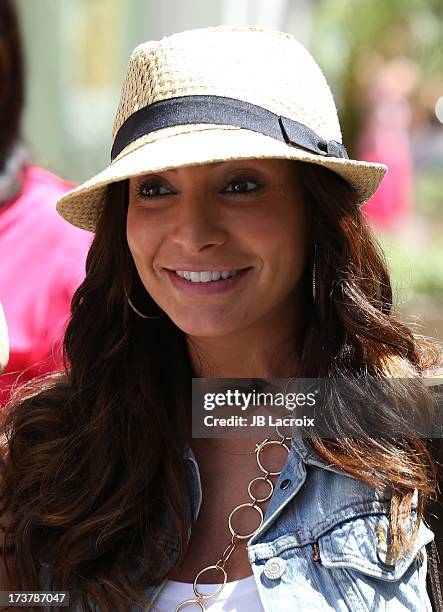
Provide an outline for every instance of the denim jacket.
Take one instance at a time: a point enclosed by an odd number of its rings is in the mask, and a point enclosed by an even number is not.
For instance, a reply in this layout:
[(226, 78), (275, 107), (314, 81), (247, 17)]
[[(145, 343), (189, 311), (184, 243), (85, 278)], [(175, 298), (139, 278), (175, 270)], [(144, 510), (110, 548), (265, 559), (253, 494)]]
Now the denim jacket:
[[(309, 449), (299, 438), (293, 438), (286, 464), (278, 479), (261, 527), (247, 542), (247, 554), (265, 612), (301, 611), (379, 612), (383, 611), (432, 612), (432, 607), (426, 589), (427, 557), (425, 546), (435, 537), (422, 521), (412, 550), (393, 563), (386, 555), (386, 543), (390, 494), (382, 492), (326, 463)], [(201, 507), (202, 491), (198, 465), (192, 450), (188, 447), (186, 457), (189, 462), (191, 505), (189, 533)], [(154, 602), (167, 580), (161, 584), (145, 589), (146, 602)], [(140, 612), (147, 609), (136, 606), (131, 612)]]

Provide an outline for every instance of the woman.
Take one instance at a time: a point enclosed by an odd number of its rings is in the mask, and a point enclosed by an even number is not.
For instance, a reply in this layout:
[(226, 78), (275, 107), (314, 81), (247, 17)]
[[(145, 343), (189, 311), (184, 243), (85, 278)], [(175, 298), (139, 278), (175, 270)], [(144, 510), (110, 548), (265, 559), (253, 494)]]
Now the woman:
[[(10, 408), (6, 419), (2, 495), (7, 544), (15, 547), (14, 568), (17, 585), (70, 591), (72, 609), (237, 610), (339, 610), (430, 609), (426, 586), (426, 545), (434, 536), (421, 520), (425, 501), (435, 488), (434, 466), (423, 440), (414, 438), (283, 439), (277, 434), (266, 450), (262, 440), (191, 438), (191, 378), (355, 377), (359, 376), (416, 378), (439, 361), (433, 342), (415, 338), (393, 315), (390, 281), (380, 251), (357, 206), (374, 192), (387, 169), (381, 165), (347, 159), (331, 91), (314, 59), (292, 36), (264, 28), (223, 26), (185, 32), (138, 46), (131, 57), (114, 126), (111, 166), (60, 199), (57, 210), (74, 225), (97, 232), (88, 257), (86, 278), (73, 299), (71, 321), (65, 335), (66, 373), (29, 389)], [(263, 491), (250, 483), (262, 474)], [(428, 397), (421, 382), (419, 393), (425, 407)]]
[(22, 43), (15, 1), (1, 0), (0, 5), (0, 249), (1, 256), (0, 275), (0, 295), (9, 327), (10, 353), (8, 365), (0, 380), (0, 411), (7, 402), (14, 386), (38, 376), (63, 369), (62, 346), (63, 331), (68, 319), (73, 293), (83, 279), (86, 255), (91, 242), (91, 235), (63, 222), (55, 209), (57, 199), (74, 186), (32, 162), (22, 142), (21, 129), (22, 114), (25, 101), (25, 80)]

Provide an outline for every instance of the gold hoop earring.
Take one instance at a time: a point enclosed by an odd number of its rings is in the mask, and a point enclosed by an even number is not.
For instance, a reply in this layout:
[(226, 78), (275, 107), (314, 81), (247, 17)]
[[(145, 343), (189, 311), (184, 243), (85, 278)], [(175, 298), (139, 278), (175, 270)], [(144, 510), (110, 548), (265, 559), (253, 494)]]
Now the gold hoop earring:
[(161, 314), (155, 315), (151, 315), (153, 316), (143, 314), (142, 312), (137, 309), (131, 300), (126, 289), (126, 287), (124, 287), (124, 291), (128, 304), (130, 307), (140, 318), (145, 319), (157, 319), (162, 317), (165, 313), (163, 311)]

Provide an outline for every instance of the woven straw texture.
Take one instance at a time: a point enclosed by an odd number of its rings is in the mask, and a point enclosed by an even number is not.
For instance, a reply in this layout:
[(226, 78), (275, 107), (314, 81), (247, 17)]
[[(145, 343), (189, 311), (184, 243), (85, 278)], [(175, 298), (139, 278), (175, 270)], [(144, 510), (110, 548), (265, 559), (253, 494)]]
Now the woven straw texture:
[[(331, 91), (321, 70), (310, 54), (292, 35), (257, 26), (220, 26), (181, 32), (157, 41), (149, 41), (138, 46), (132, 53), (126, 73), (112, 132), (113, 141), (121, 125), (137, 110), (160, 100), (189, 95), (215, 95), (236, 98), (261, 106), (279, 115), (283, 115), (308, 126), (324, 139), (342, 142), (339, 120)], [(265, 158), (298, 159), (328, 167), (342, 176), (354, 186), (362, 203), (376, 190), (387, 169), (383, 164), (318, 156), (256, 132), (232, 126), (201, 124), (165, 128), (142, 137), (127, 146), (110, 165), (94, 177), (62, 197), (57, 204), (57, 210), (69, 222), (79, 227), (93, 231), (105, 201), (106, 185), (136, 175), (179, 167), (232, 159)]]

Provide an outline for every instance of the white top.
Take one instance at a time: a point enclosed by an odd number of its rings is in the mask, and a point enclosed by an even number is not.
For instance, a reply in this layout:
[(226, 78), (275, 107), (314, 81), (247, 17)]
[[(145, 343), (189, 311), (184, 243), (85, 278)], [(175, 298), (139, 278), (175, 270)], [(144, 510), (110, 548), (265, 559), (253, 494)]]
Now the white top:
[[(205, 610), (212, 612), (264, 612), (253, 575), (243, 579), (231, 582), (227, 582), (219, 596), (213, 600), (204, 600)], [(154, 603), (154, 609), (159, 612), (174, 612), (179, 603), (191, 598), (196, 598), (192, 588), (192, 584), (168, 580)], [(213, 593), (219, 588), (220, 584), (203, 584), (199, 583), (198, 586), (200, 591), (206, 594)], [(200, 610), (198, 606), (189, 606), (185, 610)]]

